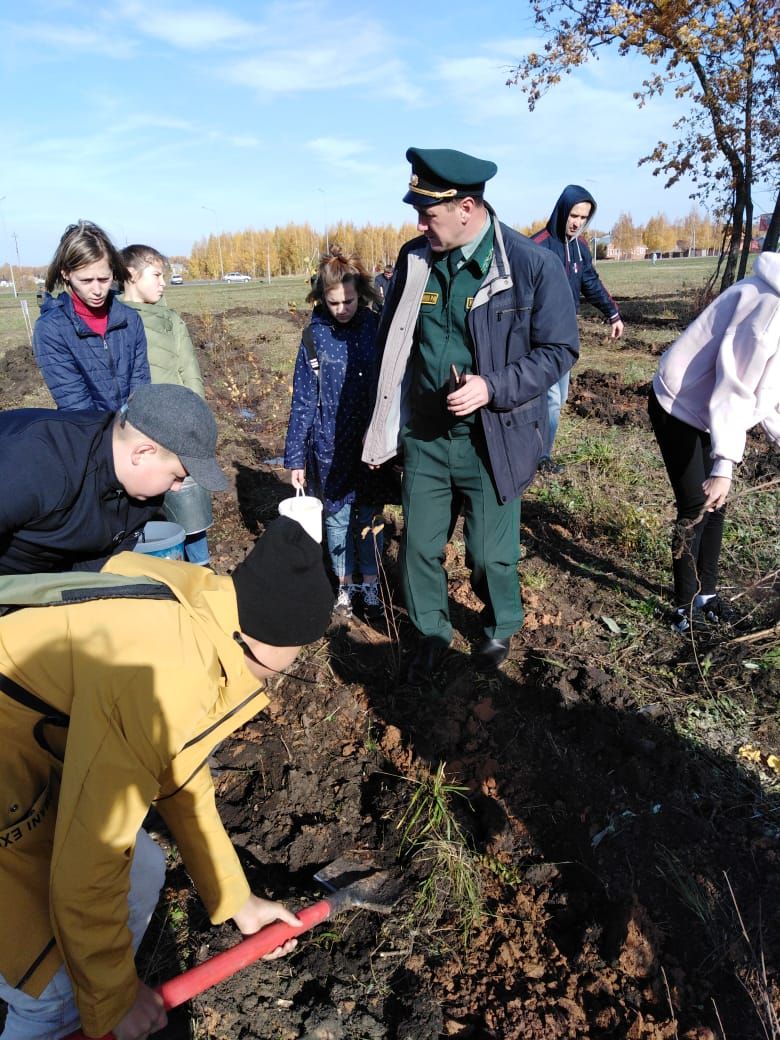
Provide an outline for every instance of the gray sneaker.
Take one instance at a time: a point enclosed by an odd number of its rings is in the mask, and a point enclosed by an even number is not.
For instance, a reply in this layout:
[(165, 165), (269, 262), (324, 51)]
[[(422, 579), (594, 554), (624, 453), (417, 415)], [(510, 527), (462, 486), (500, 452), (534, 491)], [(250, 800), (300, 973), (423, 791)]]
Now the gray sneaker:
[(338, 591), (333, 610), (334, 613), (344, 618), (351, 618), (353, 614), (352, 597), (352, 593), (355, 587), (354, 585), (343, 584), (338, 586)]
[(735, 618), (735, 613), (731, 607), (716, 595), (702, 606), (684, 607), (675, 608), (670, 615), (671, 628), (673, 632), (683, 635), (689, 633), (692, 629), (701, 631), (713, 626), (724, 626), (733, 625)]
[(359, 587), (362, 599), (365, 617), (370, 620), (380, 620), (385, 617), (385, 609), (380, 594), (379, 581), (375, 582), (365, 582)]

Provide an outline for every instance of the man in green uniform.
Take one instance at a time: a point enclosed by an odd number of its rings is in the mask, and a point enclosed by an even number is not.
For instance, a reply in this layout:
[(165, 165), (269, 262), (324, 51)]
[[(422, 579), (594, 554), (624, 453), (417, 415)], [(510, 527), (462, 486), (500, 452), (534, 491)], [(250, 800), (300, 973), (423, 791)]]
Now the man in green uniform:
[(479, 670), (498, 668), (508, 655), (511, 637), (521, 627), (523, 618), (518, 580), (520, 496), (534, 475), (547, 433), (546, 391), (575, 363), (579, 348), (574, 304), (563, 270), (553, 257), (501, 223), (483, 197), (485, 183), (498, 172), (495, 164), (454, 150), (410, 148), (406, 154), (413, 170), (405, 201), (416, 209), (421, 236), (402, 247), (378, 332), (382, 360), (373, 417), (366, 435), (363, 460), (375, 467), (402, 451), (404, 462), (403, 503), (405, 522), (401, 566), (403, 588), (410, 619), (422, 637), (406, 677), (416, 685), (426, 680), (440, 661), (452, 638), (443, 563), (454, 498), (464, 502), (464, 534), (473, 588), (485, 606), (481, 617), (484, 637), (473, 654)]

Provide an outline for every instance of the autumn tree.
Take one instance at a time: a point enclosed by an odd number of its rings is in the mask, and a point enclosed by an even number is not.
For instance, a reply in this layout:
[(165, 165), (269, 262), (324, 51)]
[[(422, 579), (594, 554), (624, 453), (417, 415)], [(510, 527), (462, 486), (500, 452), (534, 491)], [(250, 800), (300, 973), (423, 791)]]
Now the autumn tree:
[(513, 71), (508, 82), (527, 93), (531, 111), (547, 90), (606, 47), (615, 46), (620, 54), (641, 53), (658, 69), (633, 93), (640, 106), (669, 89), (690, 103), (690, 112), (675, 122), (676, 141), (660, 141), (651, 153), (638, 161), (652, 164), (654, 175), (665, 174), (667, 188), (686, 176), (695, 184), (694, 198), (711, 198), (725, 217), (723, 289), (746, 271), (753, 215), (752, 186), (767, 177), (778, 177), (778, 83), (780, 27), (775, 0), (530, 0), (536, 23), (547, 38), (542, 53), (530, 52)]
[(621, 213), (611, 232), (611, 238), (613, 246), (621, 252), (630, 255), (635, 246), (639, 244), (642, 240), (642, 232), (636, 228), (630, 215), (626, 213)]
[(323, 233), (315, 232), (309, 224), (293, 224), (260, 230), (250, 228), (234, 232), (223, 232), (200, 240), (194, 244), (189, 259), (175, 258), (186, 263), (191, 278), (219, 279), (223, 271), (236, 270), (249, 274), (254, 278), (284, 275), (309, 275), (316, 269), (320, 256), (327, 251), (327, 246), (337, 241), (345, 253), (357, 252), (368, 268), (395, 261), (402, 244), (417, 235), (415, 226), (407, 223), (398, 228), (389, 225), (356, 227), (350, 223), (340, 222)]
[(654, 253), (672, 252), (676, 239), (676, 232), (664, 214), (659, 213), (649, 219), (645, 226), (642, 238), (649, 252)]
[(687, 242), (687, 250), (689, 255), (694, 251), (703, 249), (715, 244), (712, 240), (710, 222), (695, 205), (694, 205), (681, 222), (683, 233), (681, 237)]

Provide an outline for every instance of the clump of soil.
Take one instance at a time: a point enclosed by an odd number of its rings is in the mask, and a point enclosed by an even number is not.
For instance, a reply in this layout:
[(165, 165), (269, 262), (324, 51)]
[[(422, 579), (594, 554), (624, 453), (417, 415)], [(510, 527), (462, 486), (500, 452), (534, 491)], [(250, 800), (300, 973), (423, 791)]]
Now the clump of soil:
[(567, 404), (581, 417), (598, 420), (610, 425), (650, 426), (647, 415), (647, 406), (650, 384), (627, 386), (614, 374), (595, 371), (587, 369), (578, 373), (571, 390)]

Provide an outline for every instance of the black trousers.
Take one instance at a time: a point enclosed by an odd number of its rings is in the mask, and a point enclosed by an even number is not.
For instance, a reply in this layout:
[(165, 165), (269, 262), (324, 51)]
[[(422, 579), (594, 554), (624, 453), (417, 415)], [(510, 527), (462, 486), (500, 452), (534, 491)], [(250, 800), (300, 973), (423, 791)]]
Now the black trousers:
[(726, 507), (704, 514), (699, 522), (694, 522), (701, 512), (706, 497), (701, 485), (709, 477), (712, 466), (710, 435), (670, 415), (661, 407), (651, 387), (648, 409), (650, 419), (674, 493), (677, 509), (677, 517), (672, 538), (672, 548), (675, 606), (688, 607), (696, 594), (714, 594), (717, 589), (718, 571)]

